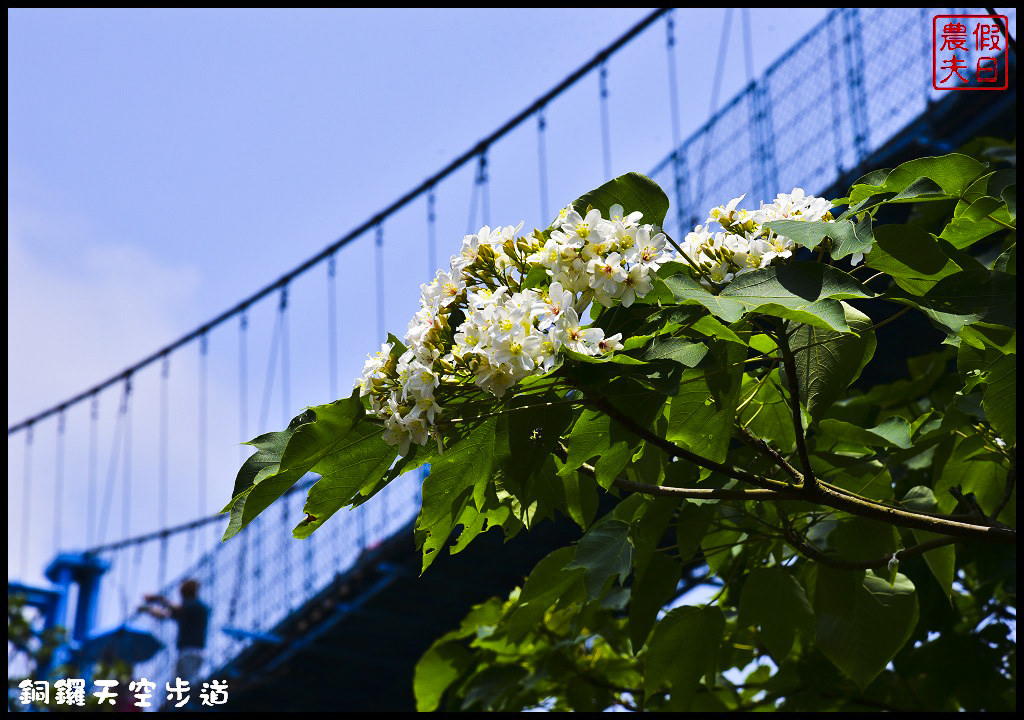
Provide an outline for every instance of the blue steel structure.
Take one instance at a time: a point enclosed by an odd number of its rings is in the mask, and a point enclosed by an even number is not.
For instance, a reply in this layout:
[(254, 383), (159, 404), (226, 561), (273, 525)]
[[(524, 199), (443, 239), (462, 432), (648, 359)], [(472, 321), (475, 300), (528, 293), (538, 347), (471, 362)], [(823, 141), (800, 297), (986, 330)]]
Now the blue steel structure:
[[(373, 228), (379, 311), (384, 303), (384, 221), (415, 198), (426, 196), (431, 266), (435, 251), (435, 195), (440, 184), (461, 165), (475, 165), (469, 225), (489, 221), (488, 152), (508, 131), (536, 114), (542, 209), (546, 210), (545, 112), (560, 93), (590, 71), (599, 70), (603, 161), (609, 166), (606, 66), (620, 47), (664, 16), (666, 23), (674, 146), (649, 174), (673, 196), (665, 230), (677, 238), (702, 221), (708, 208), (743, 194), (755, 202), (796, 186), (822, 196), (840, 192), (866, 169), (894, 164), (912, 156), (949, 151), (978, 134), (1015, 134), (1015, 85), (1001, 93), (945, 93), (931, 89), (930, 9), (837, 9), (687, 139), (679, 141), (672, 14), (658, 11), (537, 102), (437, 174), (294, 271), (136, 366), (164, 359), (192, 340), (203, 342), (213, 328), (238, 315), (243, 344), (249, 306), (278, 291), (280, 298), (271, 359), (280, 347), (283, 372), (287, 370), (287, 291), (292, 280), (326, 259), (333, 307), (336, 250)], [(164, 587), (163, 594), (173, 596), (182, 578), (198, 578), (202, 597), (214, 608), (202, 675), (238, 682), (235, 709), (266, 708), (302, 670), (316, 674), (334, 662), (378, 670), (410, 666), (430, 641), (459, 619), (472, 601), (507, 590), (552, 543), (566, 542), (572, 531), (562, 527), (541, 531), (540, 537), (503, 550), (484, 537), (459, 558), (443, 558), (420, 580), (410, 525), (418, 509), (420, 477), (407, 475), (352, 512), (339, 514), (304, 542), (292, 541), (290, 530), (301, 516), (305, 491), (317, 478), (306, 478), (229, 543), (216, 544)], [(100, 581), (108, 567), (129, 566), (145, 546), (159, 545), (164, 568), (170, 540), (223, 520), (205, 518), (185, 526), (57, 557), (47, 571), (53, 590), (9, 582), (9, 594), (20, 594), (41, 611), (44, 625), (69, 624), (70, 587), (78, 585), (71, 648), (81, 645), (94, 629)], [(392, 698), (398, 708), (408, 701), (408, 691), (380, 683), (380, 674), (369, 674), (348, 689), (348, 708), (374, 708), (375, 697)], [(8, 430), (9, 437), (32, 432), (32, 427), (122, 381), (127, 399), (133, 370)], [(171, 649), (174, 629), (135, 614), (126, 599), (135, 589), (122, 583), (122, 622), (149, 629)], [(173, 668), (173, 652), (167, 651), (136, 667), (136, 674), (162, 681)], [(508, 554), (508, 567), (479, 569), (484, 557), (474, 557), (474, 547)], [(405, 601), (415, 596), (435, 624), (417, 620)], [(482, 574), (478, 581), (465, 575), (471, 566)], [(702, 580), (698, 573), (684, 583), (683, 590)], [(301, 708), (301, 702), (293, 697), (281, 707)], [(383, 312), (378, 312), (379, 336), (384, 336)], [(385, 642), (403, 645), (390, 654)], [(376, 696), (366, 685), (377, 681)]]

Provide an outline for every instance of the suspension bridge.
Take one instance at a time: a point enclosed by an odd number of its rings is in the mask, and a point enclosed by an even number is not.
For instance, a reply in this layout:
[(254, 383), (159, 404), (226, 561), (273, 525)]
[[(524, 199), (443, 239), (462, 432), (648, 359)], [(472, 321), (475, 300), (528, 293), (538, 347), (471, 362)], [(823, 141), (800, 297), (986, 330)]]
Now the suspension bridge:
[[(8, 515), (52, 521), (52, 560), (44, 571), (49, 584), (28, 581), (27, 548), (44, 541), (26, 520), (9, 548), (9, 596), (21, 596), (37, 628), (64, 626), (70, 635), (59, 657), (69, 659), (110, 628), (129, 627), (153, 633), (165, 648), (135, 665), (134, 674), (163, 682), (173, 669), (173, 629), (137, 613), (141, 595), (157, 589), (171, 598), (183, 578), (198, 578), (201, 598), (213, 609), (201, 676), (229, 681), (232, 709), (412, 709), (411, 668), (432, 640), (458, 623), (472, 604), (509, 591), (549, 549), (574, 537), (572, 527), (550, 523), (509, 543), (489, 533), (457, 556), (442, 556), (422, 578), (410, 528), (418, 509), (421, 476), (405, 475), (363, 506), (337, 516), (306, 540), (293, 540), (291, 530), (301, 518), (305, 491), (317, 478), (308, 476), (229, 543), (218, 542), (227, 518), (208, 514), (211, 466), (237, 466), (247, 453), (215, 439), (226, 426), (235, 440), (282, 427), (301, 409), (291, 405), (293, 304), (304, 295), (303, 322), (315, 322), (326, 341), (324, 374), (332, 399), (343, 393), (338, 371), (342, 352), (361, 357), (376, 346), (345, 345), (338, 335), (346, 320), (339, 308), (363, 307), (340, 279), (339, 267), (353, 248), (363, 248), (375, 281), (374, 309), (378, 341), (386, 336), (389, 266), (385, 249), (395, 242), (402, 260), (421, 255), (431, 276), (438, 266), (438, 238), (462, 236), (458, 221), (442, 227), (438, 204), (469, 192), (468, 230), (499, 219), (491, 213), (492, 163), (513, 131), (535, 133), (536, 155), (516, 160), (532, 167), (541, 219), (573, 196), (553, 196), (547, 142), (556, 108), (570, 89), (595, 77), (599, 146), (579, 149), (600, 154), (604, 179), (611, 176), (612, 153), (628, 156), (631, 147), (611, 147), (610, 108), (617, 55), (628, 46), (645, 48), (650, 72), (663, 74), (667, 114), (637, 118), (637, 137), (657, 126), (672, 139), (650, 174), (673, 201), (665, 230), (679, 238), (703, 219), (707, 209), (743, 194), (757, 201), (798, 186), (817, 195), (836, 196), (867, 169), (895, 165), (912, 157), (951, 151), (973, 137), (1015, 135), (1015, 55), (1008, 55), (1012, 83), (1006, 92), (943, 92), (932, 87), (932, 16), (947, 9), (835, 9), (757, 78), (751, 70), (749, 20), (742, 14), (739, 34), (726, 11), (720, 50), (724, 57), (731, 34), (744, 44), (748, 81), (742, 92), (720, 103), (715, 91), (708, 121), (684, 139), (680, 114), (687, 88), (679, 76), (680, 17), (684, 11), (657, 10), (466, 152), (298, 266), (192, 331), (99, 384), (9, 427), (9, 487), (21, 483), (21, 502)], [(192, 468), (185, 468), (170, 441), (172, 418), (193, 427)], [(142, 532), (132, 514), (132, 493), (157, 497), (156, 529)], [(211, 370), (235, 383), (234, 409), (212, 401)], [(190, 502), (198, 497), (195, 521), (174, 525), (167, 520), (169, 504)], [(61, 506), (69, 482), (87, 485), (86, 507)], [(70, 539), (62, 534), (68, 512), (84, 518), (87, 537)], [(706, 580), (697, 567), (680, 588), (681, 593)], [(420, 229), (392, 241), (388, 229), (400, 224)], [(26, 670), (9, 648), (9, 679)], [(158, 436), (140, 452), (137, 442), (144, 427)], [(174, 369), (184, 366), (188, 385), (175, 384)], [(194, 416), (180, 417), (185, 394)], [(323, 300), (319, 310), (311, 310), (310, 296)], [(47, 478), (39, 475), (46, 455)], [(275, 406), (282, 422), (270, 419)]]

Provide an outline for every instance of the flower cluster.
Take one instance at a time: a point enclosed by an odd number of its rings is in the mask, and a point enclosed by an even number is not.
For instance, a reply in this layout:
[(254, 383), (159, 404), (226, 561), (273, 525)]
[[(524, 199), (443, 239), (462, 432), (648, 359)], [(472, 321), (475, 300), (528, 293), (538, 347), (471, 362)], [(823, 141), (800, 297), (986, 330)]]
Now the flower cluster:
[(557, 366), (562, 349), (593, 357), (622, 348), (620, 334), (606, 337), (602, 329), (583, 325), (581, 315), (594, 301), (606, 307), (617, 301), (627, 306), (653, 290), (653, 275), (667, 261), (681, 259), (666, 243), (666, 237), (656, 226), (640, 224), (641, 212), (626, 213), (618, 206), (611, 206), (608, 219), (592, 208), (583, 216), (570, 206), (563, 209), (547, 233), (536, 231), (529, 237), (517, 237), (520, 227), (485, 228), (464, 238), (460, 253), (452, 257), (448, 270), (440, 270), (432, 282), (421, 286), (420, 310), (412, 317), (405, 338), (405, 348), (389, 342), (366, 361), (359, 385), (362, 396), (369, 396), (371, 408), (385, 423), (384, 439), (407, 453), (411, 443), (424, 444), (431, 440), (446, 397), (451, 398), (471, 383), (497, 397), (528, 376), (545, 374)]
[[(726, 205), (712, 209), (705, 224), (696, 226), (684, 239), (682, 248), (686, 256), (700, 268), (705, 285), (708, 279), (720, 284), (730, 281), (737, 276), (769, 265), (778, 258), (788, 259), (792, 256), (795, 244), (791, 239), (765, 229), (764, 224), (774, 220), (832, 221), (830, 202), (826, 199), (805, 195), (803, 189), (795, 188), (791, 194), (780, 193), (772, 204), (761, 203), (760, 209), (751, 211), (736, 208), (743, 196), (733, 199)], [(718, 223), (724, 231), (713, 232), (709, 229), (712, 223)]]
[[(410, 321), (403, 346), (396, 341), (387, 343), (366, 361), (359, 383), (360, 391), (385, 426), (384, 439), (407, 454), (412, 443), (425, 444), (433, 437), (441, 444), (437, 424), (449, 403), (475, 386), (499, 398), (511, 387), (529, 376), (546, 374), (558, 365), (563, 350), (593, 357), (623, 348), (619, 333), (606, 338), (602, 329), (583, 325), (581, 315), (594, 303), (608, 308), (616, 302), (627, 307), (652, 291), (657, 271), (669, 261), (696, 266), (701, 276), (718, 283), (792, 255), (793, 241), (762, 228), (767, 221), (780, 219), (831, 220), (829, 201), (804, 195), (799, 188), (752, 212), (735, 209), (742, 197), (712, 210), (708, 222), (687, 235), (680, 255), (658, 226), (640, 223), (643, 214), (612, 205), (606, 218), (598, 209), (589, 208), (584, 215), (567, 205), (547, 231), (520, 237), (521, 226), (485, 227), (475, 234), (465, 236), (460, 251), (430, 283), (421, 286), (420, 309)], [(725, 231), (713, 233), (705, 228), (717, 221)]]

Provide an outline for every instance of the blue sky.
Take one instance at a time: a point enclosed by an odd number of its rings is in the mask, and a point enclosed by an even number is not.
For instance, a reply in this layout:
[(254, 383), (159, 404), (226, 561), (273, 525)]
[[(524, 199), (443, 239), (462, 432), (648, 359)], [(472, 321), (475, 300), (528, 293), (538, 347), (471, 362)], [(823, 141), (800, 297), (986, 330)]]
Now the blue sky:
[[(8, 421), (10, 425), (92, 385), (198, 326), (331, 243), (472, 146), (651, 11), (640, 9), (393, 10), (8, 10)], [(196, 497), (198, 351), (192, 345), (171, 357), (169, 474), (174, 480), (170, 508), (157, 509), (159, 367), (140, 372), (134, 387), (131, 533), (156, 529), (159, 516), (180, 523), (223, 506), (239, 462), (238, 325), (234, 321), (210, 336), (207, 497)], [(664, 21), (660, 21), (607, 63), (612, 174), (648, 170), (671, 149)], [(596, 72), (551, 104), (547, 114), (548, 206), (552, 211), (604, 180)], [(290, 293), (290, 403), (284, 408), (277, 393), (268, 409), (268, 428), (277, 428), (304, 406), (329, 401), (325, 329), (326, 271), (322, 266), (295, 284)], [(376, 343), (372, 238), (366, 237), (338, 255), (339, 381), (343, 393)], [(725, 11), (686, 9), (675, 12), (682, 137), (707, 120)], [(490, 224), (541, 224), (535, 122), (529, 121), (490, 152)], [(425, 208), (422, 199), (385, 224), (386, 326), (401, 336), (427, 273)], [(56, 429), (51, 421), (36, 430), (31, 468), (33, 487), (26, 579), (36, 580), (52, 551)], [(84, 546), (88, 453), (88, 407), (68, 411), (61, 545)], [(757, 76), (826, 14), (822, 9), (753, 9), (750, 64)], [(438, 258), (454, 253), (466, 228), (473, 170), (464, 169), (438, 188)], [(249, 336), (248, 436), (257, 430), (276, 300), (253, 308)], [(24, 436), (9, 438), (9, 577), (22, 575)], [(740, 12), (734, 12), (718, 98), (725, 103), (747, 80)], [(98, 479), (107, 483), (117, 391), (102, 394)], [(122, 512), (113, 505), (104, 540), (120, 536)], [(119, 504), (123, 475), (117, 475), (112, 491)]]

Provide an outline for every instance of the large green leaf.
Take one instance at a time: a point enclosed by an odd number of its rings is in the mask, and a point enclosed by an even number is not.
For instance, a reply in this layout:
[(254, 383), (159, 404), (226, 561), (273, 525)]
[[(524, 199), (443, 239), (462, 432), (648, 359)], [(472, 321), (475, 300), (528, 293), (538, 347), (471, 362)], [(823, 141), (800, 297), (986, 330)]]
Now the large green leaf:
[(718, 462), (725, 461), (734, 421), (743, 375), (743, 361), (746, 356), (746, 348), (735, 343), (719, 342), (714, 345), (711, 358), (702, 367), (684, 372), (680, 381), (679, 392), (671, 398), (668, 417), (667, 439), (702, 456)]
[(764, 227), (778, 234), (789, 238), (799, 245), (809, 248), (816, 248), (824, 238), (832, 239), (831, 257), (838, 260), (855, 253), (868, 253), (872, 247), (872, 231), (870, 218), (865, 217), (858, 224), (848, 220), (834, 222), (823, 221), (811, 222), (792, 220), (779, 220), (766, 223)]
[(949, 489), (959, 487), (962, 494), (973, 493), (983, 512), (991, 513), (1003, 497), (1008, 469), (1001, 463), (1002, 457), (986, 449), (987, 439), (980, 435), (974, 434), (958, 439), (952, 451), (943, 463), (938, 457), (932, 473), (938, 476), (933, 488), (939, 510), (944, 513), (952, 512), (958, 502)]
[(788, 340), (793, 352), (800, 398), (814, 420), (820, 419), (856, 379), (874, 354), (876, 343), (871, 320), (867, 315), (843, 302), (843, 307), (847, 324), (857, 335), (836, 332), (809, 325), (799, 325)]
[[(568, 436), (566, 463), (560, 472), (564, 475), (575, 470), (592, 458), (598, 457), (594, 466), (599, 484), (607, 489), (618, 475), (628, 464), (642, 441), (633, 433), (601, 411), (588, 409), (583, 411)], [(627, 378), (600, 389), (606, 400), (642, 427), (650, 426), (660, 412), (666, 398), (649, 391)]]
[[(905, 575), (897, 574), (892, 584), (868, 571), (853, 595), (846, 611), (839, 614), (819, 609), (816, 624), (816, 644), (828, 659), (863, 690), (875, 679), (907, 641), (917, 623), (918, 615), (918, 602), (914, 585)], [(821, 583), (825, 580), (819, 572), (817, 591), (821, 592)]]
[(934, 237), (916, 225), (884, 225), (875, 230), (875, 246), (865, 258), (865, 263), (870, 267), (890, 275), (898, 286), (914, 295), (923, 295), (944, 277), (962, 270), (944, 251)]
[(650, 638), (644, 661), (645, 674), (644, 681), (645, 691), (650, 694), (666, 687), (670, 687), (671, 707), (676, 710), (689, 710), (698, 682), (702, 675), (712, 680), (716, 677), (717, 657), (725, 623), (721, 610), (714, 606), (701, 607), (683, 606), (671, 610), (655, 626)]
[[(243, 467), (236, 482), (236, 487), (247, 482), (252, 471), (259, 467), (258, 473), (251, 477), (252, 485), (237, 495), (230, 505), (231, 517), (224, 536), (225, 541), (243, 528), (308, 472), (319, 472), (316, 467), (321, 463), (344, 462), (343, 456), (352, 451), (353, 443), (347, 436), (356, 424), (369, 425), (363, 418), (364, 409), (355, 391), (351, 397), (328, 404), (311, 408), (293, 420), (286, 433), (272, 433), (256, 439), (258, 451)], [(371, 425), (379, 435), (381, 428)], [(275, 456), (280, 451), (279, 461)]]
[[(955, 545), (951, 544), (928, 551), (924, 555), (925, 561), (948, 599), (952, 597), (952, 586), (955, 576)], [(916, 486), (911, 488), (901, 502), (903, 506), (913, 511), (925, 513), (935, 513), (938, 509), (935, 497), (931, 489), (924, 486)], [(939, 535), (915, 529), (913, 534), (918, 543), (925, 542), (940, 537)]]
[(293, 530), (295, 538), (306, 538), (339, 509), (350, 504), (359, 492), (368, 495), (377, 488), (377, 484), (387, 473), (397, 455), (397, 448), (384, 442), (379, 425), (363, 421), (352, 428), (346, 435), (335, 451), (318, 460), (313, 470), (322, 476), (310, 489), (304, 509), (308, 517)]
[(479, 424), (449, 448), (432, 464), (430, 473), (424, 481), (422, 492), (422, 506), (416, 525), (417, 539), (423, 550), (423, 571), (431, 564), (437, 555), (437, 551), (447, 540), (462, 513), (463, 509), (477, 487), (485, 485), (491, 480), (495, 462), (496, 428), (497, 417), (491, 417)]
[(526, 580), (519, 595), (518, 605), (512, 612), (507, 624), (507, 631), (510, 639), (517, 642), (534, 629), (549, 607), (559, 600), (573, 584), (581, 581), (585, 571), (582, 567), (570, 568), (565, 567), (573, 559), (574, 548), (564, 547), (554, 551), (537, 563)]
[(939, 236), (958, 249), (966, 248), (974, 243), (994, 233), (1005, 229), (1005, 221), (1010, 219), (1006, 211), (998, 212), (1005, 205), (1001, 200), (987, 196), (983, 196), (970, 203), (963, 201), (957, 204), (953, 217)]
[(629, 611), (629, 624), (630, 636), (633, 648), (638, 650), (644, 645), (659, 612), (674, 597), (681, 573), (679, 564), (676, 560), (656, 551), (651, 557), (644, 571), (639, 573), (632, 584)]
[(1016, 354), (1007, 354), (997, 360), (987, 368), (985, 373), (987, 385), (982, 402), (987, 417), (1002, 440), (1012, 447), (1016, 441), (1016, 407), (1015, 403), (1016, 369)]
[(449, 633), (433, 643), (416, 664), (413, 681), (417, 712), (431, 712), (437, 709), (445, 690), (467, 669), (471, 666), (473, 659), (471, 652), (458, 642), (452, 642)]
[(581, 568), (585, 569), (585, 583), (589, 597), (593, 599), (598, 597), (610, 578), (617, 576), (619, 583), (624, 583), (632, 568), (633, 548), (629, 534), (630, 528), (629, 523), (612, 519), (602, 521), (591, 527), (578, 543), (572, 561), (566, 565), (566, 569)]
[(814, 614), (803, 588), (785, 569), (777, 567), (755, 569), (748, 575), (740, 598), (739, 609), (739, 625), (744, 626), (756, 625), (761, 628), (761, 638), (777, 664), (781, 664), (791, 651), (797, 629), (811, 640), (814, 636)]
[(872, 293), (849, 275), (833, 267), (811, 262), (796, 262), (790, 264), (760, 269), (737, 277), (719, 294), (718, 301), (724, 305), (717, 313), (715, 307), (708, 308), (728, 323), (735, 322), (746, 312), (761, 312), (786, 317), (778, 309), (797, 311), (810, 317), (791, 316), (793, 319), (840, 331), (848, 331), (841, 305), (825, 301), (872, 297)]
[(662, 225), (669, 208), (669, 199), (662, 189), (653, 180), (639, 173), (631, 172), (618, 177), (583, 195), (573, 202), (573, 206), (581, 215), (585, 215), (588, 206), (599, 209), (603, 217), (608, 218), (610, 207), (617, 204), (627, 213), (638, 211), (643, 213), (642, 222), (646, 224)]
[[(965, 155), (954, 153), (942, 156), (920, 158), (903, 163), (891, 171), (881, 170), (875, 171), (857, 181), (851, 189), (849, 200), (851, 206), (880, 193), (899, 194), (916, 185), (921, 191), (904, 195), (904, 201), (918, 201), (926, 199), (943, 199), (962, 196), (968, 188), (985, 173), (987, 165)], [(930, 180), (941, 189), (941, 194), (935, 192), (934, 187), (920, 184), (921, 177)]]

